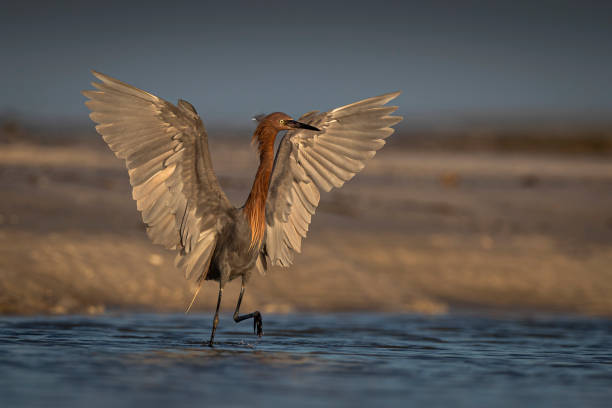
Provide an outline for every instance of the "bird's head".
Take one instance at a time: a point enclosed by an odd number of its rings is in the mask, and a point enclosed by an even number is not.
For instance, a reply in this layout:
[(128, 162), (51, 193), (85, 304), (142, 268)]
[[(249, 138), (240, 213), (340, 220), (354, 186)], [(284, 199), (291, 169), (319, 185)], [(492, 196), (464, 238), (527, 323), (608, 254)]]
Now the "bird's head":
[(268, 142), (273, 142), (276, 136), (279, 131), (301, 129), (305, 129), (315, 131), (321, 131), (318, 128), (292, 119), (289, 115), (281, 112), (276, 112), (257, 119), (258, 121), (258, 126), (253, 136), (253, 142), (258, 142), (260, 146)]
[(284, 113), (280, 112), (276, 112), (268, 115), (261, 119), (260, 123), (273, 128), (278, 131), (287, 130), (302, 129), (306, 129), (316, 131), (320, 131), (320, 129), (310, 125), (300, 122), (294, 120), (288, 115)]

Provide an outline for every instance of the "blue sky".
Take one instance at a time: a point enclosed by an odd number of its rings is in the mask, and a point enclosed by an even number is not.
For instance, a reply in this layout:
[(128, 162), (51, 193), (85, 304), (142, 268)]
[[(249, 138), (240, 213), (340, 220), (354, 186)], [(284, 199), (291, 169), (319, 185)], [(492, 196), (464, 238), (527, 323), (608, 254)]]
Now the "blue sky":
[(206, 121), (217, 123), (232, 121), (237, 125), (248, 124), (252, 114), (281, 110), (295, 116), (313, 109), (328, 109), (370, 96), (399, 89), (404, 92), (398, 100), (401, 113), (408, 117), (469, 114), (592, 115), (606, 116), (612, 112), (612, 7), (609, 2), (520, 1), (344, 2), (310, 1), (294, 2), (89, 2), (24, 2), (4, 8), (0, 17), (1, 78), (0, 111), (29, 118), (78, 120), (87, 116), (80, 90), (88, 88), (93, 68), (173, 101), (180, 97), (192, 102)]

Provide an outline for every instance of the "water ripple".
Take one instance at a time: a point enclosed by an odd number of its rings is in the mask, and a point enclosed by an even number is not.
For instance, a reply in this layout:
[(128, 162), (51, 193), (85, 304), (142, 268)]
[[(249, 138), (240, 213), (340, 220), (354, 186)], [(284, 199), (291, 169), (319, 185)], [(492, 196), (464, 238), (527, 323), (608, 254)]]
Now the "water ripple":
[(431, 317), (408, 315), (361, 314), (265, 316), (266, 335), (261, 339), (253, 336), (251, 324), (235, 325), (227, 315), (223, 317), (215, 348), (204, 347), (210, 328), (210, 316), (128, 314), (93, 317), (73, 316), (0, 319), (0, 406), (43, 406), (50, 405), (100, 407), (146, 405), (152, 407), (209, 405), (326, 406), (372, 405), (399, 406), (415, 405), (444, 406), (606, 406), (612, 395), (612, 321), (603, 319), (545, 317), (537, 318), (501, 318), (455, 315)]

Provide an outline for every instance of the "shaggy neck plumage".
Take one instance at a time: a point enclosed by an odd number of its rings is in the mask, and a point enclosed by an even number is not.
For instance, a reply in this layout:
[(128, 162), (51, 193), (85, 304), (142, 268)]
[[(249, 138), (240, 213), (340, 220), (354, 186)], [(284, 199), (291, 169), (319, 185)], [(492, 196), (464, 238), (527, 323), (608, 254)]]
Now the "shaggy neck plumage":
[(260, 159), (260, 163), (256, 173), (252, 188), (244, 206), (243, 210), (249, 222), (251, 229), (251, 248), (258, 246), (263, 239), (265, 231), (265, 207), (274, 159), (274, 141), (278, 130), (263, 124), (256, 129), (252, 140), (257, 142)]

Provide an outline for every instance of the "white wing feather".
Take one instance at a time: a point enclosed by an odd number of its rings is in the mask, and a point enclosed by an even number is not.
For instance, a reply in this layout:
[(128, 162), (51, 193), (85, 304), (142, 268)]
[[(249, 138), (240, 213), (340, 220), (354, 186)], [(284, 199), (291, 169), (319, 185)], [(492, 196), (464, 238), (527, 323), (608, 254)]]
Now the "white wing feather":
[(180, 249), (175, 263), (184, 269), (187, 278), (204, 279), (215, 246), (217, 230), (226, 210), (232, 206), (221, 189), (213, 172), (204, 125), (193, 107), (187, 102), (181, 100), (176, 106), (149, 93), (102, 74), (94, 72), (94, 76), (102, 82), (91, 83), (97, 89), (82, 92), (89, 100), (85, 103), (91, 110), (90, 118), (98, 124), (96, 128), (115, 155), (125, 160), (138, 209), (141, 213), (149, 236), (153, 242), (169, 249)]
[(289, 132), (282, 140), (275, 162), (266, 209), (266, 226), (265, 251), (272, 265), (287, 266), (292, 265), (294, 254), (301, 252), (301, 240), (306, 237), (310, 222), (320, 201), (320, 190), (327, 192), (334, 188), (339, 188), (365, 167), (366, 161), (372, 158), (385, 143), (384, 139), (391, 135), (395, 130), (391, 127), (403, 119), (399, 116), (390, 116), (398, 107), (384, 105), (398, 96), (399, 91), (367, 99), (323, 113), (311, 112), (302, 116), (299, 121), (320, 128), (321, 132), (302, 130)]

